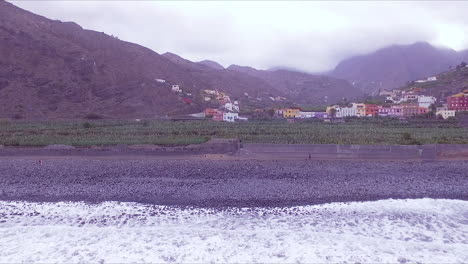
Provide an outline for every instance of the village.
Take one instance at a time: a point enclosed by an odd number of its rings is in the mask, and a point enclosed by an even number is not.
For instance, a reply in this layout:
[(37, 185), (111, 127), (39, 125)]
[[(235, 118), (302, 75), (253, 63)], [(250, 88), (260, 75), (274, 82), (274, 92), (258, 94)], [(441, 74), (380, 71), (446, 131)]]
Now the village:
[[(407, 91), (403, 90), (383, 91), (379, 93), (380, 98), (385, 98), (380, 104), (374, 103), (353, 102), (342, 105), (337, 104), (328, 106), (321, 111), (304, 111), (298, 107), (270, 109), (255, 109), (254, 113), (268, 113), (274, 118), (282, 118), (290, 120), (301, 119), (317, 119), (326, 122), (343, 122), (345, 118), (358, 117), (391, 117), (404, 119), (406, 118), (426, 115), (431, 112), (437, 117), (445, 119), (454, 118), (458, 112), (468, 111), (468, 90), (450, 96), (443, 100), (438, 101), (436, 97), (425, 94), (423, 88), (412, 88)], [(206, 108), (203, 112), (189, 115), (195, 118), (209, 118), (215, 121), (234, 122), (249, 120), (247, 116), (240, 116), (240, 102), (237, 100), (231, 100), (230, 96), (217, 90), (202, 90), (203, 101), (215, 103), (220, 106), (216, 108)], [(192, 93), (184, 93), (179, 85), (172, 85), (171, 91), (180, 95), (181, 100), (188, 104), (192, 104), (192, 99), (187, 98)], [(436, 77), (430, 77), (425, 80), (419, 80), (414, 82), (417, 83), (432, 81), (436, 80)], [(280, 97), (277, 98), (271, 97), (271, 101), (280, 101), (285, 98)], [(164, 81), (157, 79), (158, 82)]]

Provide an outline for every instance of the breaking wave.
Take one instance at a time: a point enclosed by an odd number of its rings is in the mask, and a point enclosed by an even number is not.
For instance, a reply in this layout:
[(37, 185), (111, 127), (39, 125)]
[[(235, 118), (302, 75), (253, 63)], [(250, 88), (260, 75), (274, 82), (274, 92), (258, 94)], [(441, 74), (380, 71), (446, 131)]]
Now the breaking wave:
[(0, 262), (68, 262), (191, 262), (268, 262), (272, 263), (311, 262), (394, 262), (468, 263), (468, 202), (456, 200), (411, 199), (407, 200), (388, 200), (274, 208), (229, 208), (219, 209), (171, 207), (119, 202), (106, 202), (98, 204), (75, 202), (41, 203), (0, 201)]

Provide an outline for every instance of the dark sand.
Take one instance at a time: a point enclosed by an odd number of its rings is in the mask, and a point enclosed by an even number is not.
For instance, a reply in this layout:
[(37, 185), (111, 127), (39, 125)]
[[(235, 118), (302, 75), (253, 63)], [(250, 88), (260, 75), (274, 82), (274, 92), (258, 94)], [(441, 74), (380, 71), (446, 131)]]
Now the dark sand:
[(55, 201), (85, 201), (89, 202), (118, 201), (139, 202), (164, 205), (199, 206), (215, 207), (230, 206), (285, 206), (315, 204), (332, 202), (363, 201), (392, 198), (397, 199), (430, 197), (468, 200), (468, 161), (436, 161), (430, 162), (410, 161), (302, 160), (226, 160), (204, 159), (143, 159), (139, 160), (123, 159), (88, 159), (84, 158), (46, 159), (42, 165), (38, 164), (36, 159), (10, 158), (12, 159), (0, 159), (0, 200)]

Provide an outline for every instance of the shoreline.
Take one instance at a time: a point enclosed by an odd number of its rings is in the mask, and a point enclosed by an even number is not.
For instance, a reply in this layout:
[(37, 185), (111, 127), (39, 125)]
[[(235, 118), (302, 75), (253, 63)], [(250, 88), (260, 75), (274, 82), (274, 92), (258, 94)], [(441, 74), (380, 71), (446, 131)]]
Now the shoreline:
[(9, 201), (21, 200), (35, 202), (80, 201), (95, 203), (107, 201), (134, 202), (158, 205), (206, 207), (272, 207), (322, 204), (335, 202), (372, 201), (386, 199), (401, 199), (424, 198), (468, 200), (468, 190), (463, 186), (468, 186), (468, 161), (433, 161), (429, 162), (397, 160), (386, 161), (376, 160), (234, 160), (192, 159), (79, 159), (69, 158), (44, 160), (41, 166), (36, 159), (9, 158), (0, 160), (0, 200)]

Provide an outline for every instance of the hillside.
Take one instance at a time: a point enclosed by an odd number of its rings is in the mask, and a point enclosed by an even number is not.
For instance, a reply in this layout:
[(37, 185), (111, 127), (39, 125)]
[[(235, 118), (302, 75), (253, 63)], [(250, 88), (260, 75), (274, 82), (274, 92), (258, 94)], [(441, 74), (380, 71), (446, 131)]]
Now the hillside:
[[(121, 40), (103, 33), (84, 29), (75, 23), (55, 21), (39, 16), (16, 7), (8, 2), (0, 1), (0, 117), (22, 116), (26, 118), (81, 118), (90, 113), (94, 113), (114, 118), (139, 117), (156, 117), (172, 112), (192, 112), (192, 107), (188, 106), (170, 91), (170, 83), (176, 83), (188, 88), (201, 86), (201, 82), (189, 75), (186, 70), (147, 48)], [(154, 79), (163, 79), (167, 81), (165, 84), (157, 83)]]
[[(201, 91), (207, 89), (215, 89), (227, 93), (245, 105), (253, 107), (269, 107), (299, 103), (313, 104), (322, 103), (328, 95), (328, 102), (332, 103), (344, 96), (349, 97), (357, 95), (359, 91), (346, 82), (332, 78), (282, 70), (274, 71), (261, 71), (253, 69), (249, 74), (232, 68), (226, 69), (214, 61), (192, 62), (172, 53), (167, 53), (163, 56), (149, 49), (136, 44), (123, 41), (104, 33), (85, 29), (72, 22), (54, 21), (21, 9), (5, 1), (0, 0), (0, 117), (12, 117), (34, 119), (80, 118), (93, 114), (109, 118), (150, 118), (191, 113), (203, 110), (208, 104), (202, 100)], [(171, 84), (178, 84), (184, 92), (182, 97), (171, 92)], [(281, 98), (280, 102), (271, 98)]]
[(399, 89), (409, 90), (412, 88), (422, 88), (424, 94), (431, 95), (441, 99), (444, 99), (449, 96), (463, 91), (468, 89), (468, 68), (463, 64), (455, 67), (451, 70), (440, 73), (436, 75), (437, 79), (436, 81), (430, 81), (422, 83), (411, 82)]
[[(178, 55), (168, 52), (161, 55), (177, 64), (186, 68), (190, 73), (194, 77), (204, 81), (204, 85), (205, 89), (213, 88), (226, 93), (241, 101), (241, 104), (247, 104), (256, 107), (265, 107), (278, 105), (277, 102), (271, 100), (269, 97), (284, 96), (284, 93), (276, 89), (263, 80), (259, 78), (240, 72), (226, 70), (224, 69), (214, 69), (212, 65), (207, 65), (204, 63), (198, 63), (185, 59)], [(292, 103), (289, 99), (288, 103)]]
[(268, 70), (264, 71), (245, 66), (231, 65), (228, 70), (239, 72), (242, 72), (261, 79), (265, 81), (276, 89), (284, 93), (286, 97), (290, 98), (295, 102), (302, 104), (317, 104), (321, 105), (335, 103), (341, 100), (345, 97), (349, 100), (354, 99), (362, 95), (362, 93), (358, 88), (353, 86), (348, 82), (344, 80), (321, 75), (314, 75), (306, 73), (286, 70)]
[(345, 79), (369, 93), (377, 91), (379, 89), (394, 89), (400, 87), (409, 81), (425, 78), (447, 70), (451, 67), (455, 66), (468, 57), (468, 51), (459, 52), (449, 49), (436, 48), (425, 42), (420, 42), (410, 45), (396, 45), (381, 49), (373, 53), (365, 55), (353, 57), (340, 62), (330, 74), (332, 76)]

